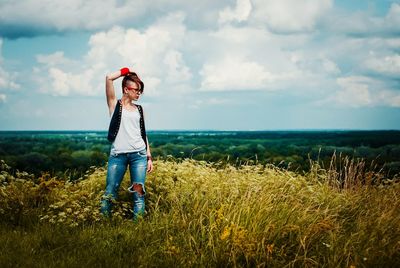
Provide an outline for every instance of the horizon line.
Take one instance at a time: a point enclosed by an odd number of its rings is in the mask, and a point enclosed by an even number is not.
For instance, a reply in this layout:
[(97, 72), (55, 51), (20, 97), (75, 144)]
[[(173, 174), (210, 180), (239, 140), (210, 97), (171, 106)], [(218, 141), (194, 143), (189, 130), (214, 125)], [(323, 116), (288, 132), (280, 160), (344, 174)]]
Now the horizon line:
[[(341, 128), (305, 128), (303, 129), (300, 128), (296, 129), (238, 129), (224, 129), (226, 130), (220, 129), (149, 129), (145, 132), (163, 132), (161, 131), (169, 132), (167, 131), (174, 132), (207, 132), (205, 131), (212, 132), (257, 132), (280, 131), (400, 131), (400, 129), (363, 129)], [(56, 130), (52, 129), (39, 129), (34, 130), (30, 129), (11, 129), (7, 130), (0, 130), (0, 132), (105, 132), (109, 131), (104, 129), (102, 130), (88, 129), (89, 130), (81, 129), (82, 130), (77, 129), (73, 130), (74, 129), (63, 129), (65, 130), (60, 129)]]

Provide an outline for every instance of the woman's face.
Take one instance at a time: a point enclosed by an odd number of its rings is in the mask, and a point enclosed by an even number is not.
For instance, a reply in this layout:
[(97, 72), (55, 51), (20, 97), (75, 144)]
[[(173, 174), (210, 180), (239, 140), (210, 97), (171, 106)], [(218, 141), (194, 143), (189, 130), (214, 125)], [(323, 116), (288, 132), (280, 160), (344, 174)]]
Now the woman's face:
[(126, 92), (128, 97), (133, 100), (138, 100), (142, 92), (139, 88), (139, 87), (135, 82), (129, 81), (128, 81), (125, 87), (125, 92)]

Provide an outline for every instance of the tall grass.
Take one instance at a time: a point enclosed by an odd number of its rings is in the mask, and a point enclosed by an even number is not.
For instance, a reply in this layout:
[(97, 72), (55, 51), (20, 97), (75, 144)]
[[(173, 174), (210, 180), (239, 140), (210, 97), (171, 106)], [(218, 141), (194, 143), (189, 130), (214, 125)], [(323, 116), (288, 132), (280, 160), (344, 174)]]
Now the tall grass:
[(400, 213), (399, 185), (395, 180), (385, 184), (381, 183), (384, 179), (379, 172), (371, 173), (357, 161), (341, 161), (342, 169), (332, 159), (331, 168), (325, 169), (313, 161), (310, 173), (302, 175), (277, 168), (271, 165), (244, 164), (237, 168), (230, 165), (213, 164), (188, 159), (181, 161), (171, 159), (155, 161), (156, 170), (149, 175), (146, 183), (147, 199), (147, 215), (136, 223), (131, 221), (131, 197), (126, 190), (129, 179), (125, 177), (112, 220), (103, 219), (98, 212), (99, 202), (104, 189), (106, 170), (102, 168), (94, 168), (80, 181), (72, 183), (45, 176), (35, 179), (23, 172), (11, 177), (9, 168), (3, 162), (0, 178), (0, 266), (59, 267), (91, 266), (112, 267), (144, 266), (149, 267), (185, 267), (189, 266), (224, 267), (394, 267), (400, 264)]

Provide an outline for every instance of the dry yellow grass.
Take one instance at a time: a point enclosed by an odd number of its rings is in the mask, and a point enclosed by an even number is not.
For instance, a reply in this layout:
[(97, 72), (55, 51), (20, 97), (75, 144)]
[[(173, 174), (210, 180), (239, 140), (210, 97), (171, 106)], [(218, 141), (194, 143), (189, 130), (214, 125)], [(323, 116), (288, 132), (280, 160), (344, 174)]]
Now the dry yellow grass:
[(55, 178), (44, 177), (34, 183), (31, 178), (13, 178), (3, 169), (0, 191), (1, 219), (0, 252), (0, 266), (4, 267), (14, 263), (25, 265), (34, 263), (38, 266), (64, 266), (87, 265), (127, 267), (133, 265), (156, 267), (177, 266), (288, 267), (390, 267), (400, 264), (400, 213), (399, 184), (394, 182), (380, 186), (360, 181), (359, 175), (353, 176), (348, 171), (346, 187), (335, 181), (340, 177), (314, 163), (310, 173), (302, 175), (279, 169), (273, 166), (242, 165), (239, 169), (229, 165), (213, 164), (188, 159), (181, 161), (171, 159), (155, 161), (156, 170), (149, 175), (146, 183), (147, 197), (147, 213), (144, 219), (136, 223), (131, 222), (131, 198), (127, 191), (128, 178), (124, 179), (112, 221), (103, 220), (98, 212), (99, 201), (104, 189), (106, 170), (98, 167), (82, 180), (75, 183), (60, 181)]

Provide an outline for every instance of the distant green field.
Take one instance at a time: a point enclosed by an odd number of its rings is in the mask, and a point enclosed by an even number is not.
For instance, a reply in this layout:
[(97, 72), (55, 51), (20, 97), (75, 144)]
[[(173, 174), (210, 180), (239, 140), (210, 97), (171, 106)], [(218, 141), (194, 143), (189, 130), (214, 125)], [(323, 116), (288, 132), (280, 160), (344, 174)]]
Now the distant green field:
[[(189, 158), (214, 162), (221, 162), (239, 165), (245, 163), (273, 164), (282, 167), (301, 172), (306, 172), (310, 169), (309, 160), (319, 160), (323, 166), (329, 165), (333, 155), (343, 158), (347, 156), (353, 159), (364, 159), (371, 168), (379, 169), (383, 168), (389, 178), (400, 172), (400, 131), (148, 131), (153, 157), (163, 159), (171, 157), (180, 159)], [(4, 159), (12, 167), (39, 175), (43, 172), (49, 172), (60, 177), (75, 179), (81, 177), (90, 166), (105, 166), (110, 148), (110, 144), (106, 139), (106, 132), (96, 131), (69, 131), (65, 132), (49, 131), (2, 131), (0, 135), (0, 159)]]

